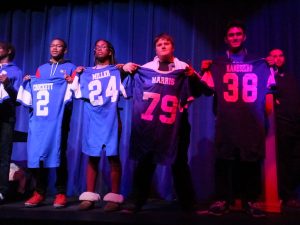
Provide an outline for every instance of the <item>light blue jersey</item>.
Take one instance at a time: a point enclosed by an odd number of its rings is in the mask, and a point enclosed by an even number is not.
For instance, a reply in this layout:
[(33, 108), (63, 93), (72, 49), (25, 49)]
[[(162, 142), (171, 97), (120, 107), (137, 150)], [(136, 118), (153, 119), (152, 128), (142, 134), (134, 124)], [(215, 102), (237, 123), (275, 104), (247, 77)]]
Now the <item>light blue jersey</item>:
[(85, 100), (84, 105), (83, 130), (83, 137), (82, 144), (84, 153), (90, 156), (100, 156), (103, 149), (105, 148), (107, 156), (111, 156), (118, 155), (118, 117), (117, 108), (120, 92), (126, 97), (123, 85), (121, 83), (120, 70), (113, 66), (108, 66), (100, 69), (90, 68), (92, 67), (86, 68), (84, 72), (79, 76), (75, 77), (73, 84), (75, 96), (75, 98), (81, 98)]
[(30, 115), (27, 150), (28, 148), (28, 168), (38, 168), (41, 160), (43, 163), (45, 168), (58, 167), (60, 164), (61, 129), (64, 109), (65, 105), (71, 98), (72, 94), (66, 81), (64, 78), (52, 78), (46, 79), (31, 77), (31, 80), (25, 81), (19, 89), (17, 100), (26, 106), (30, 107), (32, 111)]

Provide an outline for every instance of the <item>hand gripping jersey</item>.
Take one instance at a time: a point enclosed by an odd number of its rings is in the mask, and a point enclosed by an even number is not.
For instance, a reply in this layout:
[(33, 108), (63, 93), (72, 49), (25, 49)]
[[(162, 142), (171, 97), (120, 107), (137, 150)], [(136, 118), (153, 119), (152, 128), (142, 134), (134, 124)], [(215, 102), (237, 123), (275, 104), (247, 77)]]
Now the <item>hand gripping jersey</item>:
[(66, 80), (62, 78), (43, 79), (41, 78), (31, 77), (31, 80), (25, 81), (19, 89), (17, 100), (28, 107), (32, 108), (32, 110), (29, 121), (28, 144), (27, 142), (28, 156), (28, 168), (39, 168), (39, 161), (43, 161), (46, 168), (57, 167), (60, 165), (60, 159), (61, 129), (64, 109), (65, 105), (71, 98), (72, 94)]
[(83, 132), (83, 137), (82, 144), (84, 153), (90, 156), (100, 156), (104, 146), (105, 146), (106, 154), (108, 156), (118, 155), (118, 123), (117, 106), (120, 93), (121, 91), (125, 97), (126, 95), (125, 90), (121, 83), (120, 70), (113, 66), (109, 66), (99, 69), (95, 69), (90, 67), (85, 69), (85, 70), (80, 76), (75, 77), (73, 84), (74, 94), (75, 92), (75, 98), (81, 98), (86, 100), (84, 103)]
[(211, 69), (217, 97), (217, 109), (216, 132), (216, 145), (219, 157), (229, 159), (234, 159), (237, 155), (237, 149), (242, 160), (257, 160), (264, 156), (265, 138), (265, 96), (269, 90), (268, 85), (270, 70), (264, 60), (254, 60), (241, 63), (233, 63), (221, 61), (214, 61)]
[(165, 73), (141, 67), (134, 75), (133, 86), (133, 109), (131, 141), (131, 145), (130, 154), (134, 159), (138, 159), (149, 152), (153, 152), (155, 162), (165, 164), (172, 163), (176, 155), (178, 138), (178, 130), (183, 109), (191, 97), (188, 79), (183, 72), (185, 70), (177, 70)]

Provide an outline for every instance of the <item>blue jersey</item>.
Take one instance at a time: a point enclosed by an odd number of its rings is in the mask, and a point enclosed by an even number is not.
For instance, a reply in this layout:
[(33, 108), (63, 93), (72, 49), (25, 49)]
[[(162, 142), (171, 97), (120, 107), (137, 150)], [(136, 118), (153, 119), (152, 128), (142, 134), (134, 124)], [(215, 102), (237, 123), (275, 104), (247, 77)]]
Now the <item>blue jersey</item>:
[(90, 156), (100, 156), (104, 146), (105, 146), (106, 154), (108, 156), (118, 155), (118, 122), (117, 107), (120, 91), (122, 91), (124, 96), (124, 89), (121, 83), (120, 71), (114, 66), (109, 66), (100, 69), (86, 68), (79, 78), (79, 84), (77, 84), (78, 78), (77, 76), (73, 82), (75, 97), (85, 99), (84, 106), (83, 129), (83, 152)]
[(0, 76), (5, 75), (7, 76), (9, 80), (8, 84), (4, 86), (1, 82), (0, 86), (0, 121), (7, 122), (15, 122), (16, 118), (15, 107), (15, 103), (17, 95), (18, 89), (22, 82), (22, 72), (14, 63), (10, 62), (10, 63), (5, 64), (0, 67)]
[(141, 68), (134, 74), (133, 87), (133, 109), (131, 143), (130, 154), (134, 159), (138, 159), (151, 152), (154, 154), (154, 161), (158, 163), (167, 164), (171, 163), (174, 159), (176, 155), (178, 143), (178, 130), (184, 105), (186, 105), (190, 97), (191, 97), (188, 79), (184, 74), (183, 70), (177, 70), (169, 72), (159, 72), (151, 69)]
[(233, 63), (228, 61), (218, 60), (214, 61), (211, 69), (215, 86), (217, 102), (216, 107), (217, 114), (216, 125), (216, 145), (219, 157), (231, 159), (236, 157), (237, 149), (242, 160), (256, 160), (264, 156), (265, 144), (265, 97), (268, 91), (268, 84), (270, 73), (269, 68), (264, 60), (255, 60), (237, 63)]
[(27, 145), (28, 153), (28, 168), (38, 168), (40, 161), (44, 161), (44, 167), (48, 168), (53, 167), (58, 167), (60, 163), (61, 128), (64, 109), (65, 104), (70, 100), (72, 95), (69, 86), (64, 78), (56, 78), (46, 79), (31, 77), (31, 80), (25, 81), (18, 91), (18, 101), (33, 109), (30, 115), (29, 124), (28, 141)]

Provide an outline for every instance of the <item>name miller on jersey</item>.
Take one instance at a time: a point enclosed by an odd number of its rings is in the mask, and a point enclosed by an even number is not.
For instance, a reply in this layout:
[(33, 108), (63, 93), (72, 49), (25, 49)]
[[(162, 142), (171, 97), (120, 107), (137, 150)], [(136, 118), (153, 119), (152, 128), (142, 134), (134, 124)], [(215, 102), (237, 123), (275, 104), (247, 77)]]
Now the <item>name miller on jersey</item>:
[(252, 72), (253, 68), (254, 67), (250, 64), (227, 64), (226, 67), (226, 72)]
[(33, 91), (49, 90), (51, 90), (53, 89), (53, 83), (47, 83), (43, 84), (34, 84), (33, 87)]
[(152, 77), (152, 83), (158, 83), (167, 85), (171, 85), (171, 86), (175, 85), (175, 80), (174, 78), (164, 77), (158, 76), (156, 77)]
[(92, 78), (93, 80), (97, 80), (103, 78), (111, 76), (110, 75), (110, 71), (108, 70), (107, 70), (97, 73), (92, 74)]

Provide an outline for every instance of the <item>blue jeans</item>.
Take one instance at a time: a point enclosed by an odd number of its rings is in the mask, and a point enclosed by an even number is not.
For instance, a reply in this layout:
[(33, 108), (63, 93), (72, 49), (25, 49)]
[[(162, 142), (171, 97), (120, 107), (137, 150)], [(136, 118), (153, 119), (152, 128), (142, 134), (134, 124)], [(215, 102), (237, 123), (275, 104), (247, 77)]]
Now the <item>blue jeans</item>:
[(12, 151), (13, 135), (14, 123), (12, 123), (0, 121), (0, 194), (1, 192), (4, 196), (7, 194), (9, 186), (9, 177), (10, 163)]

